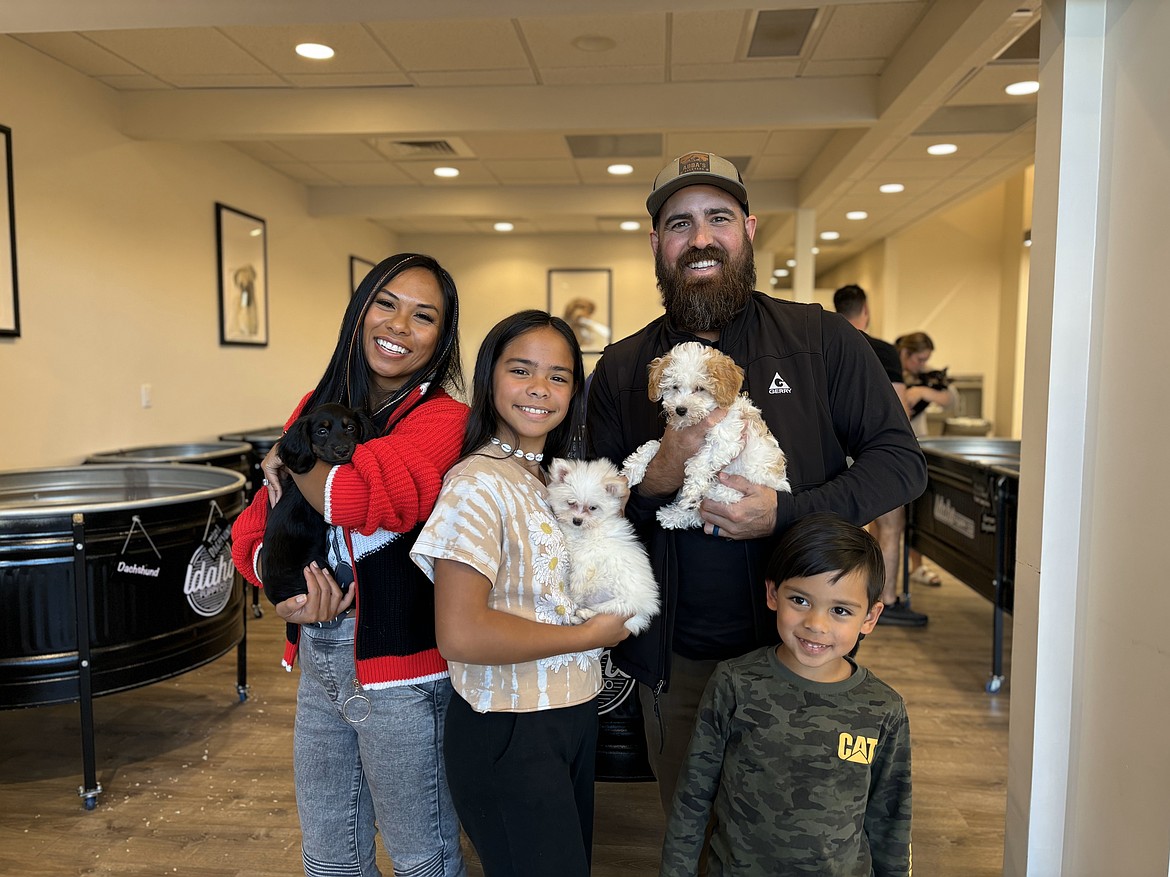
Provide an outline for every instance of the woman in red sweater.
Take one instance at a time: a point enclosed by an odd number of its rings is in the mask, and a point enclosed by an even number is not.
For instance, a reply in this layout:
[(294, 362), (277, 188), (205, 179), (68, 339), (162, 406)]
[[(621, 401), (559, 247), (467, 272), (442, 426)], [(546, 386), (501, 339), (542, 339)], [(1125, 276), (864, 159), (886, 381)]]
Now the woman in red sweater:
[[(433, 588), (408, 555), (439, 494), (444, 473), (458, 458), (468, 411), (446, 391), (461, 386), (457, 290), (449, 274), (429, 256), (401, 254), (381, 262), (362, 280), (343, 317), (337, 345), (322, 379), (288, 420), (325, 402), (338, 402), (371, 415), (380, 435), (358, 447), (350, 463), (334, 466), (320, 461), (305, 475), (288, 474), (329, 525), (329, 561), (340, 577), (354, 582), (344, 594), (327, 569), (305, 568), (306, 591), (275, 606), (290, 629), (284, 664), (290, 669), (299, 652), (301, 668), (294, 736), (295, 781), (305, 874), (380, 874), (375, 863), (375, 836), (378, 831), (398, 873), (465, 875), (457, 823), (442, 759), (445, 711), (452, 692), (447, 665), (436, 647)], [(278, 443), (263, 461), (268, 491), (261, 491), (233, 526), (233, 561), (247, 580), (262, 587), (263, 571), (259, 558), (268, 511), (280, 499), (281, 464)]]

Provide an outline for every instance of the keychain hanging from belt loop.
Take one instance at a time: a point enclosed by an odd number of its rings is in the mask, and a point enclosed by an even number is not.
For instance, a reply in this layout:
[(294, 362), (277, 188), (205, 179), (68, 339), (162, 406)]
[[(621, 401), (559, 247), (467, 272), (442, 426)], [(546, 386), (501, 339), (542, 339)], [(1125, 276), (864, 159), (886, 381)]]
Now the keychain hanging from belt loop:
[(354, 692), (341, 705), (341, 713), (343, 718), (352, 724), (359, 724), (365, 721), (372, 713), (372, 704), (369, 698), (365, 695), (358, 678), (353, 679)]

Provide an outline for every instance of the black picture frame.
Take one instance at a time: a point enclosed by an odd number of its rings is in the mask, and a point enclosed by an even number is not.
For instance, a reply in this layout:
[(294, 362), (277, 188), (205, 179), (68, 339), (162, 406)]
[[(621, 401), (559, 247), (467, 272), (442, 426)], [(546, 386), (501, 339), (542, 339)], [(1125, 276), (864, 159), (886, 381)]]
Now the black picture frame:
[(608, 268), (568, 268), (564, 269), (548, 269), (548, 310), (550, 314), (564, 318), (572, 326), (584, 354), (601, 353), (612, 337), (612, 270)]
[(262, 218), (218, 202), (216, 207), (216, 233), (220, 345), (267, 346), (269, 337), (268, 322), (267, 246), (266, 221)]
[(358, 286), (371, 269), (376, 268), (376, 263), (354, 255), (350, 255), (349, 260), (350, 292), (350, 296), (356, 293)]
[(4, 164), (4, 173), (0, 175), (0, 185), (4, 189), (0, 194), (0, 209), (2, 213), (0, 220), (0, 336), (19, 337), (21, 333), (20, 326), (13, 176), (12, 132), (9, 127), (0, 125), (0, 138), (3, 142)]

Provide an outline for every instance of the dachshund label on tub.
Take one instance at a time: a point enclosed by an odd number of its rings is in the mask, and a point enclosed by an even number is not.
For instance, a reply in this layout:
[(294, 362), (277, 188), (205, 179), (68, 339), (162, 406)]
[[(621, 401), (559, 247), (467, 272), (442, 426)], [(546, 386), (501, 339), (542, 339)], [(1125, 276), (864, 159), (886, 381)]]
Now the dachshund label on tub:
[(167, 577), (162, 575), (164, 566), (163, 557), (150, 536), (138, 515), (134, 515), (111, 576), (112, 581), (130, 582), (156, 580)]

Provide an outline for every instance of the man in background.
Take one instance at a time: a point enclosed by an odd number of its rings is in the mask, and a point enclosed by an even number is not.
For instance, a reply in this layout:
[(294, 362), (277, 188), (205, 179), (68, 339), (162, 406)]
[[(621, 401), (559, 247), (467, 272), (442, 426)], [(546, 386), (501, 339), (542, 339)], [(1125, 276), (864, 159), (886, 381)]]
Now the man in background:
[[(906, 524), (906, 506), (900, 506), (875, 519), (868, 527), (881, 547), (886, 573), (882, 598), (885, 608), (878, 620), (880, 624), (904, 626), (925, 626), (929, 620), (927, 615), (915, 612), (901, 602), (897, 594), (897, 583), (900, 579), (899, 570), (900, 551)], [(894, 345), (871, 336), (867, 333), (870, 317), (865, 290), (855, 284), (849, 284), (837, 290), (833, 298), (834, 309), (859, 330), (875, 352), (904, 409), (908, 409), (906, 390), (899, 353)]]

